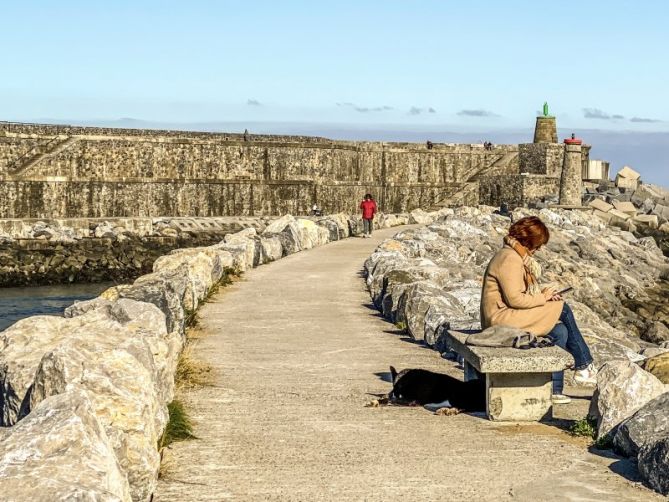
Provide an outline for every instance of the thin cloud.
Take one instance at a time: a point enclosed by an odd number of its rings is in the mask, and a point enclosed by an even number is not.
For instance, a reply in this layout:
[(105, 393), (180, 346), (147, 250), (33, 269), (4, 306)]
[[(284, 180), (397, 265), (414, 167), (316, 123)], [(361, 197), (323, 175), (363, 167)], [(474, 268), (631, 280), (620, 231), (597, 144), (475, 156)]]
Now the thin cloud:
[(632, 117), (631, 119), (630, 117), (630, 122), (639, 123), (658, 123), (662, 122), (662, 120), (649, 118), (641, 117)]
[(247, 105), (250, 106), (260, 106), (262, 105), (258, 100), (254, 99), (248, 99), (247, 101)]
[(618, 120), (626, 118), (622, 115), (616, 114), (612, 115), (600, 109), (596, 108), (582, 108), (584, 118), (590, 119), (605, 120)]
[(423, 113), (436, 113), (436, 109), (432, 107), (423, 108), (414, 106), (413, 106), (408, 111), (409, 115), (419, 115)]
[(349, 107), (360, 113), (378, 112), (387, 111), (393, 110), (393, 107), (387, 105), (371, 107), (363, 106), (359, 106), (353, 103), (349, 102), (337, 102), (336, 105), (340, 107)]
[(463, 109), (456, 114), (460, 116), (479, 117), (494, 117), (499, 116), (493, 112), (487, 110), (479, 109)]

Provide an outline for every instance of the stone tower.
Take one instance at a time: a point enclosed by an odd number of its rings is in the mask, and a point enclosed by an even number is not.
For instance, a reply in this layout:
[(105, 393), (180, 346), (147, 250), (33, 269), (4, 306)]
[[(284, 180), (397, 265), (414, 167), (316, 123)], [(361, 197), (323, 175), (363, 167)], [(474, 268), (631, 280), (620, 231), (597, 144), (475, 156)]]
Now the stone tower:
[(581, 180), (582, 162), (582, 140), (572, 137), (573, 138), (564, 140), (565, 146), (565, 151), (560, 182), (559, 201), (559, 205), (566, 206), (581, 206), (582, 178)]
[(534, 143), (558, 143), (556, 123), (556, 118), (552, 116), (538, 116), (536, 119), (534, 138)]

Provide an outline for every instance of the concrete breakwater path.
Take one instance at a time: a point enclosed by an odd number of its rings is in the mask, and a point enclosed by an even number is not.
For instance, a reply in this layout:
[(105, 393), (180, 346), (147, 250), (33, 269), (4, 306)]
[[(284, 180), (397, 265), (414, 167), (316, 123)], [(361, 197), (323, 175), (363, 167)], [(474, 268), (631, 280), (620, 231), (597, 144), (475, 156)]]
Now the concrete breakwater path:
[(417, 367), (446, 372), (457, 371), (436, 352), (408, 342), (369, 305), (370, 299), (360, 274), (363, 262), (381, 240), (395, 234), (398, 229), (376, 231), (372, 239), (348, 239), (300, 253), (247, 272), (242, 280), (223, 290), (201, 309), (201, 334), (194, 347), (194, 356), (212, 366), (213, 384), (182, 395), (194, 421), (197, 440), (173, 444), (167, 454), (166, 470), (153, 501), (281, 500), (286, 501), (353, 500), (379, 501), (398, 500), (563, 500), (600, 501), (665, 500), (626, 478), (633, 471), (626, 460), (589, 453), (584, 440), (573, 438), (549, 424), (503, 424), (464, 414), (452, 417), (436, 416), (421, 408), (365, 408), (370, 393), (388, 392), (388, 366)]

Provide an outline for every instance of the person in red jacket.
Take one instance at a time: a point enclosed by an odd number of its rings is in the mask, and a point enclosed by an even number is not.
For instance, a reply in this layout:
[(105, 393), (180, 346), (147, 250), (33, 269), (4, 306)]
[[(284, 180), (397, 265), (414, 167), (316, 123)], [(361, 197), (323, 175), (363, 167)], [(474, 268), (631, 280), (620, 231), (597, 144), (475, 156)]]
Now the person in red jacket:
[(370, 238), (373, 230), (373, 220), (374, 216), (377, 211), (377, 205), (370, 193), (367, 193), (364, 198), (360, 205), (360, 209), (362, 210), (363, 228), (363, 237)]

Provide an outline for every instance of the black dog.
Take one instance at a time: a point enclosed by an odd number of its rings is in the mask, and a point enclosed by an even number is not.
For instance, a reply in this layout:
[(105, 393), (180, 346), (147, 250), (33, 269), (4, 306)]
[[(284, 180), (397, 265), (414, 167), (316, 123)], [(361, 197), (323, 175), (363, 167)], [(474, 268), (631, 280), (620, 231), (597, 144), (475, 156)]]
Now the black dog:
[(407, 369), (397, 372), (394, 367), (390, 366), (393, 384), (393, 388), (388, 395), (389, 401), (396, 404), (413, 404), (422, 405), (448, 402), (447, 406), (463, 411), (485, 411), (485, 385), (483, 379), (478, 379), (464, 382), (445, 374), (436, 373), (421, 369)]

